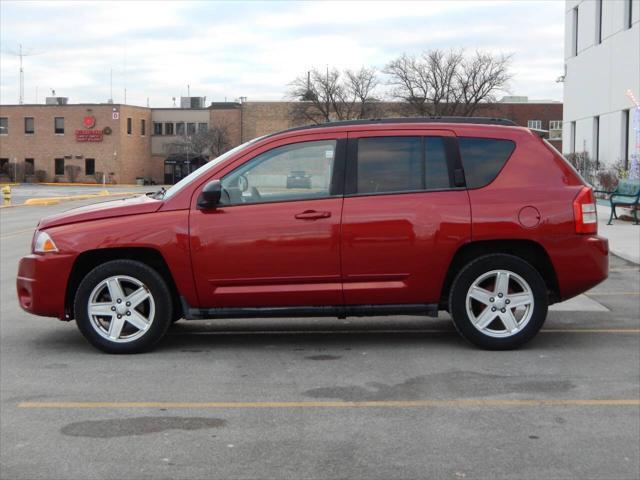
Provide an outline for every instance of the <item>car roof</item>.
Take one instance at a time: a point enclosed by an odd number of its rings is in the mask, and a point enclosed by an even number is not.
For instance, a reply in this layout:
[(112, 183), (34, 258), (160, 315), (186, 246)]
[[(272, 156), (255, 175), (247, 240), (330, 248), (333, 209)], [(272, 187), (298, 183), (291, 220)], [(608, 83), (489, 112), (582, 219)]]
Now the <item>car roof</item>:
[(427, 126), (434, 128), (445, 129), (460, 126), (470, 127), (481, 126), (491, 129), (495, 127), (515, 127), (520, 130), (525, 129), (511, 120), (502, 118), (482, 117), (433, 116), (431, 117), (405, 117), (338, 121), (295, 127), (277, 132), (264, 136), (261, 140), (301, 133), (312, 133), (335, 132), (355, 130), (361, 130), (371, 127), (378, 130), (387, 126), (391, 128), (398, 128), (404, 126), (414, 127)]

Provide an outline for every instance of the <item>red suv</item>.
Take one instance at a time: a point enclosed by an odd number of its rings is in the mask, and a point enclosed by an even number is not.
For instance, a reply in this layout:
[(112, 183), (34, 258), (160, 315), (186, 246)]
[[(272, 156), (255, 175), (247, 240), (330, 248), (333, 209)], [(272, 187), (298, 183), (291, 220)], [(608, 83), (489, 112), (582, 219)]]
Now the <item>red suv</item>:
[[(592, 190), (554, 148), (530, 130), (500, 119), (421, 118), (342, 122), (293, 129), (252, 140), (211, 161), (166, 191), (78, 208), (42, 219), (33, 237), (32, 253), (21, 260), (16, 287), (21, 308), (34, 314), (76, 320), (79, 329), (94, 346), (111, 353), (131, 353), (149, 349), (161, 339), (174, 320), (208, 318), (397, 315), (436, 315), (439, 310), (449, 311), (460, 334), (475, 345), (489, 349), (510, 349), (524, 344), (538, 332), (546, 318), (548, 305), (575, 296), (604, 280), (608, 273), (608, 243), (597, 235), (597, 217)], [(304, 183), (291, 180), (291, 172), (304, 172)]]

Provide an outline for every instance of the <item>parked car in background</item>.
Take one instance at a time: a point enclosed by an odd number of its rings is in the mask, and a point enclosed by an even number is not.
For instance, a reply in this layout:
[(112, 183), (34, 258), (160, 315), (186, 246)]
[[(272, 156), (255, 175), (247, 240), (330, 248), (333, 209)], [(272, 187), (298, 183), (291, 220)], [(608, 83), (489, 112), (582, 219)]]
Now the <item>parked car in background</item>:
[[(426, 118), (344, 122), (292, 129), (250, 141), (216, 158), (164, 192), (86, 206), (40, 220), (33, 238), (32, 253), (21, 259), (16, 289), (21, 307), (34, 314), (75, 320), (80, 330), (93, 345), (110, 353), (134, 353), (153, 347), (176, 319), (377, 315), (436, 315), (439, 310), (449, 311), (460, 334), (475, 345), (489, 349), (513, 349), (532, 339), (545, 322), (548, 305), (573, 297), (606, 279), (608, 270), (608, 243), (597, 234), (597, 219), (592, 190), (554, 148), (530, 130), (499, 119)], [(290, 183), (304, 178), (313, 171), (314, 184), (293, 188)]]
[(293, 188), (305, 188), (309, 189), (312, 187), (311, 176), (307, 175), (305, 171), (292, 171), (290, 175), (288, 175), (286, 184), (286, 188), (290, 189)]

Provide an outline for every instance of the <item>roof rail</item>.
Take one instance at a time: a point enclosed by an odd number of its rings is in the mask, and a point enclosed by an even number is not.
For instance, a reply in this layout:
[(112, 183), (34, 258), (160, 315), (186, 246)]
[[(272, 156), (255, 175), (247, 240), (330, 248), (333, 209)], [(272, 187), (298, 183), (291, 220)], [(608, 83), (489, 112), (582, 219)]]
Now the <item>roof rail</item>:
[(418, 123), (456, 123), (509, 126), (517, 126), (517, 124), (511, 120), (501, 118), (481, 117), (440, 116), (430, 116), (428, 117), (409, 117), (377, 118), (357, 120), (336, 121), (319, 124), (309, 125), (291, 128), (277, 133), (281, 133), (327, 127), (378, 124)]

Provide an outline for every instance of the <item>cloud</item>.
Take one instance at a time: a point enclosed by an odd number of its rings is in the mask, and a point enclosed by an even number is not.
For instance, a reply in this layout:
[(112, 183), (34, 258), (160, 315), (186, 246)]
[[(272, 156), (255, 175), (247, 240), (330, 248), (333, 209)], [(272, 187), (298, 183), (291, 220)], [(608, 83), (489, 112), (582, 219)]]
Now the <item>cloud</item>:
[(553, 81), (563, 72), (563, 2), (480, 2), (476, 1), (416, 2), (39, 2), (16, 2), (3, 0), (0, 6), (0, 103), (17, 103), (19, 77), (17, 57), (13, 55), (21, 42), (26, 51), (39, 54), (25, 57), (25, 101), (34, 102), (36, 85), (42, 102), (45, 91), (54, 88), (58, 94), (69, 96), (72, 102), (102, 102), (110, 97), (110, 71), (113, 76), (113, 98), (122, 102), (126, 86), (128, 103), (144, 105), (149, 97), (151, 106), (171, 106), (171, 97), (186, 95), (187, 83), (193, 95), (206, 95), (208, 99), (218, 101), (245, 96), (255, 100), (278, 100), (285, 97), (288, 83), (312, 67), (358, 68), (363, 65), (381, 67), (404, 52), (417, 53), (429, 48), (475, 48), (514, 54), (512, 92), (537, 97), (561, 99), (561, 87)]

